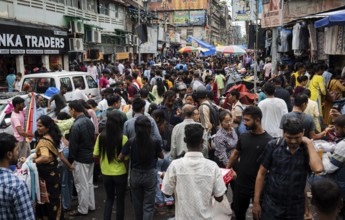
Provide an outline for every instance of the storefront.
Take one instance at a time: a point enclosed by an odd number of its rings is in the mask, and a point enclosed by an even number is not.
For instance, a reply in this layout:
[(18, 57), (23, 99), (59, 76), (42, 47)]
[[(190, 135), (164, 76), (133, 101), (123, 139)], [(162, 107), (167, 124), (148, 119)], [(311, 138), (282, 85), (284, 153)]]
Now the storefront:
[(36, 68), (41, 68), (42, 66), (49, 70), (53, 70), (56, 69), (58, 64), (62, 65), (64, 69), (68, 70), (68, 52), (69, 44), (66, 30), (56, 28), (52, 28), (44, 26), (39, 26), (13, 22), (2, 23), (0, 22), (0, 80), (4, 80), (9, 69), (14, 68), (17, 72), (26, 73), (31, 73)]

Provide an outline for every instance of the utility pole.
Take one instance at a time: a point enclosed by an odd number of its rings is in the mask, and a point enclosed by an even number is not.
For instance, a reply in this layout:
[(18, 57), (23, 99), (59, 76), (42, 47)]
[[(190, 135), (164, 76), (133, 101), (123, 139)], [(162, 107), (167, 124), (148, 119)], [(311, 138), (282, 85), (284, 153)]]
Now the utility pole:
[[(138, 57), (138, 65), (142, 64), (141, 63), (140, 61), (141, 61), (140, 44), (141, 44), (140, 39), (139, 37), (138, 39), (137, 45)], [(138, 4), (138, 27), (140, 27), (141, 21), (141, 11), (139, 3)]]
[(259, 21), (258, 16), (258, 1), (255, 1), (256, 10), (255, 11), (255, 16), (256, 30), (255, 28), (256, 39), (254, 45), (254, 98), (257, 93), (257, 75), (258, 77), (257, 70), (258, 72), (257, 68), (258, 64), (257, 59), (258, 61), (257, 54), (258, 36), (259, 27), (258, 24)]

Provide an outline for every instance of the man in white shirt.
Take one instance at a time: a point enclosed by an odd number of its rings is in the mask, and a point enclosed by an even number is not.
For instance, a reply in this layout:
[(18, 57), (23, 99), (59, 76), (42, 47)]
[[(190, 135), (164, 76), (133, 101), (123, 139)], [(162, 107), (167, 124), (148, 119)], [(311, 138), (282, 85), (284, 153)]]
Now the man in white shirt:
[(111, 88), (105, 88), (107, 89), (103, 90), (103, 98), (98, 104), (97, 108), (101, 111), (102, 111), (102, 112), (107, 110), (108, 109), (108, 105), (107, 98), (109, 95), (114, 93), (114, 90)]
[(118, 64), (118, 69), (120, 73), (120, 75), (122, 75), (124, 71), (125, 67), (121, 62)]
[[(172, 159), (176, 159), (182, 157), (188, 151), (187, 146), (184, 140), (186, 136), (185, 135), (185, 127), (189, 124), (197, 124), (202, 125), (199, 123), (194, 121), (193, 118), (193, 114), (196, 107), (192, 105), (188, 104), (185, 104), (182, 109), (182, 113), (184, 117), (184, 121), (176, 125), (173, 129), (171, 139), (171, 151), (170, 151)], [(208, 157), (208, 148), (207, 133), (205, 129), (204, 128), (203, 145), (203, 149), (202, 151), (205, 157)]]
[(92, 61), (90, 64), (91, 65), (87, 67), (87, 73), (88, 73), (92, 76), (95, 81), (97, 81), (98, 77), (98, 73), (97, 68)]
[(186, 220), (191, 219), (200, 219), (209, 220), (213, 219), (212, 198), (214, 197), (216, 201), (221, 202), (226, 191), (226, 187), (219, 168), (216, 163), (203, 157), (201, 152), (202, 148), (204, 128), (199, 124), (188, 124), (185, 129), (185, 141), (187, 145), (188, 151), (184, 157), (180, 159), (172, 161), (164, 176), (162, 187), (162, 192), (169, 197), (175, 194), (176, 205), (175, 206), (175, 215), (176, 219), (182, 219)]
[(279, 98), (274, 97), (275, 89), (275, 85), (272, 83), (266, 83), (264, 87), (264, 91), (267, 97), (267, 98), (259, 102), (258, 106), (262, 112), (263, 116), (261, 121), (263, 129), (267, 131), (271, 136), (275, 138), (282, 137), (283, 133), (282, 129), (280, 129), (280, 126), (281, 120), (284, 114), (288, 113), (288, 109), (286, 104), (284, 100)]
[(85, 94), (83, 89), (82, 88), (81, 84), (78, 82), (76, 82), (75, 85), (76, 89), (72, 92), (72, 100), (77, 100), (84, 99), (82, 100), (87, 101), (88, 99), (87, 95)]

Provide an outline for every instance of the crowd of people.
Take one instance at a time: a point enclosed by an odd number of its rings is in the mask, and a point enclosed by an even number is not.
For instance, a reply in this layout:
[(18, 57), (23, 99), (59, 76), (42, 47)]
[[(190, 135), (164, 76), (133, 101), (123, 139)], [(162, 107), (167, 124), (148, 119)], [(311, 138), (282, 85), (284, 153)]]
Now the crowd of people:
[[(115, 202), (116, 219), (123, 219), (130, 213), (125, 213), (125, 201), (127, 186), (130, 190), (135, 219), (153, 220), (156, 207), (175, 206), (175, 219), (212, 219), (212, 199), (222, 203), (228, 189), (233, 191), (231, 207), (237, 220), (245, 219), (251, 201), (254, 219), (312, 219), (312, 213), (310, 208), (307, 183), (311, 182), (312, 204), (316, 207), (317, 219), (335, 219), (339, 216), (345, 218), (345, 209), (341, 208), (345, 192), (343, 163), (345, 158), (344, 142), (345, 132), (345, 117), (339, 107), (335, 109), (331, 98), (340, 99), (345, 89), (342, 83), (340, 72), (329, 73), (326, 64), (295, 64), (295, 71), (288, 65), (279, 65), (275, 74), (269, 59), (259, 65), (262, 89), (257, 100), (243, 100), (241, 92), (235, 89), (226, 91), (228, 75), (235, 71), (240, 72), (244, 67), (249, 74), (253, 66), (251, 58), (238, 59), (213, 57), (200, 59), (189, 55), (157, 64), (157, 60), (151, 60), (145, 65), (137, 66), (130, 62), (101, 65), (97, 67), (93, 64), (84, 69), (99, 83), (103, 99), (98, 103), (88, 98), (78, 87), (73, 93), (73, 100), (67, 103), (65, 98), (66, 88), (62, 85), (59, 93), (55, 94), (48, 103), (48, 111), (54, 111), (56, 119), (43, 114), (37, 118), (37, 130), (34, 134), (25, 131), (25, 100), (16, 96), (12, 101), (14, 109), (10, 118), (14, 135), (0, 133), (0, 219), (63, 219), (64, 215), (85, 216), (96, 209), (94, 188), (98, 188), (98, 182), (101, 175), (106, 195), (103, 218), (111, 220), (113, 207)], [(25, 164), (36, 167), (39, 181), (30, 187), (39, 186), (40, 192), (39, 199), (32, 196), (33, 192), (12, 170), (21, 170)], [(320, 156), (314, 147), (313, 140), (326, 139), (331, 132), (337, 133), (335, 153)], [(233, 179), (229, 185), (225, 185), (220, 168), (232, 169)], [(78, 198), (78, 209), (72, 210), (71, 202), (74, 192)]]

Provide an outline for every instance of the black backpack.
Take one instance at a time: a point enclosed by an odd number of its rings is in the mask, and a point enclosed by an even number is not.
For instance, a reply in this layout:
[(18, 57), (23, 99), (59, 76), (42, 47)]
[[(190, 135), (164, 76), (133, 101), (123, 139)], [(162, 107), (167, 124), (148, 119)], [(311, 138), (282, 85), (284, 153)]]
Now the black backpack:
[(209, 107), (210, 111), (210, 121), (212, 125), (211, 134), (212, 135), (213, 135), (217, 132), (219, 123), (219, 112), (217, 108), (211, 104), (211, 105), (206, 103), (202, 103), (201, 105), (205, 105)]

